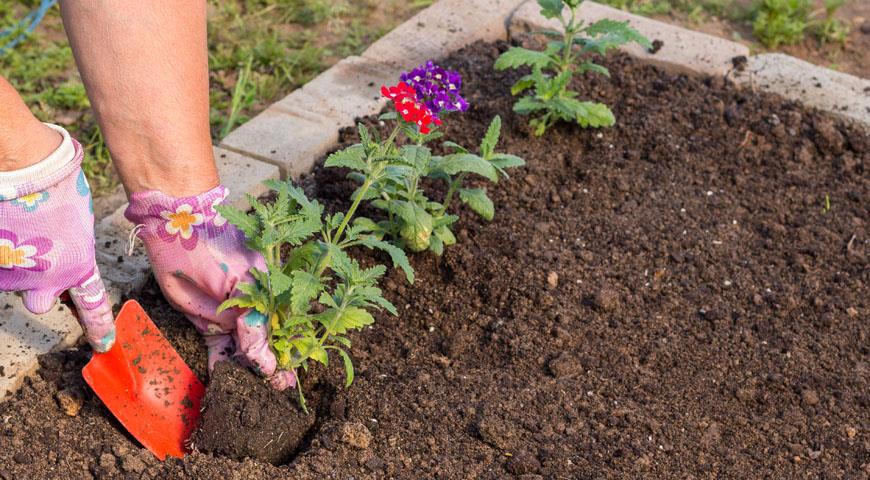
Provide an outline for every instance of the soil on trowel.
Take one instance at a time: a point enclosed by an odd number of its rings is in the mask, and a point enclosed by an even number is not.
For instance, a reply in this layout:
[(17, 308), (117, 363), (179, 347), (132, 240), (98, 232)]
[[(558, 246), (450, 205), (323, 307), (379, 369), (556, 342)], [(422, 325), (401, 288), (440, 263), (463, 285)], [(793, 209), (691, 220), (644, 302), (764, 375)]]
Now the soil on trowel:
[(303, 412), (298, 406), (295, 389), (283, 392), (276, 391), (262, 378), (234, 362), (219, 362), (212, 373), (206, 395), (203, 400), (200, 425), (193, 437), (193, 445), (202, 451), (241, 460), (248, 457), (277, 465), (287, 462), (316, 421), (315, 413), (319, 404), (320, 395), (309, 396), (309, 413)]
[[(598, 131), (561, 123), (541, 138), (531, 136), (526, 119), (513, 113), (509, 86), (526, 72), (494, 72), (493, 61), (509, 45), (480, 43), (461, 50), (443, 63), (462, 72), (471, 110), (444, 118), (447, 138), (474, 147), (496, 113), (503, 118), (501, 150), (524, 157), (529, 163), (495, 186), (471, 178), (471, 185), (486, 187), (496, 206), (495, 219), (485, 223), (462, 206), (455, 231), (459, 242), (441, 255), (411, 254), (418, 280), (410, 286), (400, 272), (390, 271), (382, 283), (386, 297), (398, 307), (400, 315), (378, 314), (374, 325), (350, 336), (357, 376), (346, 390), (340, 358), (312, 369), (330, 392), (307, 436), (283, 465), (196, 450), (184, 459), (159, 463), (131, 439), (81, 381), (80, 370), (89, 355), (87, 348), (44, 356), (37, 376), (0, 406), (0, 479), (91, 478), (176, 479), (348, 479), (566, 479), (867, 478), (870, 473), (870, 278), (868, 241), (870, 137), (862, 131), (789, 101), (736, 88), (720, 79), (674, 75), (617, 54), (602, 61), (612, 76), (582, 75), (572, 85), (583, 98), (612, 105), (618, 123)], [(277, 411), (235, 374), (212, 382), (211, 395), (229, 389), (226, 418), (255, 438), (259, 424), (300, 432), (294, 399)], [(166, 304), (152, 283), (140, 300), (181, 355), (206, 380), (204, 347), (192, 327)], [(302, 185), (331, 211), (346, 207), (355, 186), (340, 170), (318, 168)], [(236, 402), (245, 397), (260, 409), (258, 423)], [(389, 259), (363, 250), (353, 253), (367, 265)], [(355, 142), (353, 129), (342, 131), (342, 143)]]

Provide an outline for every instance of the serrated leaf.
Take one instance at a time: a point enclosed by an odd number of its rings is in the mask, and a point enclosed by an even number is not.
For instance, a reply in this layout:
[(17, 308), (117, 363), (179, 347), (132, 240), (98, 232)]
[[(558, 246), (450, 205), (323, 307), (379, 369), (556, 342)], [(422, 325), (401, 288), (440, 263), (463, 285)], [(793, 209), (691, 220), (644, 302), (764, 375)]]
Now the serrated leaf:
[(431, 157), (431, 152), (427, 147), (414, 145), (407, 145), (402, 147), (402, 156), (415, 170), (421, 174), (424, 174), (429, 164)]
[(328, 365), (328, 355), (317, 339), (312, 337), (301, 337), (289, 341), (290, 345), (298, 351), (298, 355), (303, 359), (311, 358), (325, 365)]
[(518, 47), (512, 47), (507, 51), (500, 55), (493, 66), (497, 70), (513, 69), (524, 66), (543, 68), (551, 64), (555, 60), (545, 52), (536, 51)]
[(612, 112), (608, 106), (601, 103), (583, 101), (579, 101), (572, 99), (565, 99), (566, 102), (571, 105), (575, 120), (583, 127), (605, 127), (615, 125), (615, 118)]
[(297, 270), (301, 270), (309, 268), (313, 266), (320, 252), (318, 245), (315, 242), (311, 241), (292, 249), (285, 264), (285, 274), (291, 274), (292, 271)]
[(415, 274), (413, 269), (408, 260), (407, 256), (403, 250), (385, 241), (369, 236), (360, 240), (361, 244), (370, 248), (384, 251), (390, 256), (395, 268), (399, 268), (404, 272), (409, 283), (413, 284), (415, 280)]
[(481, 142), (480, 151), (480, 155), (484, 158), (489, 158), (494, 151), (499, 139), (502, 122), (500, 116), (496, 115), (491, 122)]
[(493, 165), (477, 155), (460, 153), (445, 156), (440, 158), (438, 162), (433, 161), (432, 168), (433, 171), (440, 171), (450, 175), (454, 175), (463, 172), (475, 173), (484, 177), (494, 182), (498, 182), (498, 174)]
[(331, 154), (326, 160), (324, 165), (331, 168), (340, 167), (348, 168), (353, 170), (362, 171), (366, 171), (365, 154), (365, 148), (361, 145), (354, 145), (352, 146)]
[(629, 21), (619, 21), (608, 19), (602, 19), (584, 28), (583, 32), (594, 38), (584, 37), (579, 37), (574, 41), (582, 46), (583, 52), (595, 52), (600, 54), (604, 54), (609, 50), (620, 46), (627, 43), (634, 42), (647, 49), (651, 47), (650, 41), (635, 29), (629, 25)]
[(598, 73), (608, 77), (610, 77), (610, 73), (607, 68), (590, 61), (584, 61), (579, 65), (580, 71), (590, 71)]
[(266, 309), (265, 305), (248, 295), (241, 295), (227, 299), (221, 303), (218, 308), (216, 313), (220, 313), (231, 308), (241, 308), (245, 309), (250, 308), (256, 309), (262, 313)]
[(466, 203), (473, 211), (477, 213), (483, 218), (487, 220), (492, 220), (494, 216), (494, 204), (483, 189), (476, 188), (474, 189), (459, 189), (459, 196), (462, 202)]
[[(359, 136), (363, 145), (367, 145), (371, 143), (371, 136), (368, 130), (362, 122), (357, 124)], [(394, 116), (396, 112), (392, 112)], [(388, 115), (387, 113), (383, 115)]]
[(276, 267), (272, 266), (269, 272), (269, 284), (273, 296), (278, 296), (290, 289), (292, 283), (291, 278)]
[(232, 224), (245, 234), (246, 238), (251, 239), (256, 237), (259, 232), (259, 224), (256, 217), (233, 207), (226, 205), (218, 205), (214, 207), (216, 211)]
[(374, 323), (374, 319), (372, 315), (364, 309), (356, 307), (347, 307), (337, 314), (333, 311), (323, 312), (329, 314), (333, 317), (323, 324), (329, 335), (342, 335), (346, 333), (350, 330), (355, 330)]
[(514, 105), (512, 110), (521, 115), (527, 115), (547, 108), (547, 104), (539, 99), (529, 96), (520, 98)]
[(291, 299), (291, 312), (298, 315), (308, 312), (310, 305), (310, 301), (317, 297), (324, 287), (319, 278), (312, 274), (302, 270), (297, 270), (291, 273), (292, 280)]
[(525, 75), (518, 80), (511, 88), (511, 94), (516, 95), (534, 86), (536, 82), (532, 75)]
[(541, 8), (540, 14), (546, 18), (559, 18), (561, 14), (564, 7), (562, 0), (538, 0), (538, 3)]

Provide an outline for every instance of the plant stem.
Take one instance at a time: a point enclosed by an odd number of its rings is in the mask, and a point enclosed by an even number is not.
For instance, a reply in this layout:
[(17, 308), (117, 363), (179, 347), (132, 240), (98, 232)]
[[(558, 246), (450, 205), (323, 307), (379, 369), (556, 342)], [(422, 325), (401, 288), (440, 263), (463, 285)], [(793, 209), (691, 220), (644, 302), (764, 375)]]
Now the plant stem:
[(448, 191), (445, 197), (444, 203), (441, 210), (441, 215), (444, 215), (447, 211), (452, 200), (454, 194), (462, 184), (468, 172), (464, 172), (459, 175), (456, 181), (451, 182), (449, 186)]

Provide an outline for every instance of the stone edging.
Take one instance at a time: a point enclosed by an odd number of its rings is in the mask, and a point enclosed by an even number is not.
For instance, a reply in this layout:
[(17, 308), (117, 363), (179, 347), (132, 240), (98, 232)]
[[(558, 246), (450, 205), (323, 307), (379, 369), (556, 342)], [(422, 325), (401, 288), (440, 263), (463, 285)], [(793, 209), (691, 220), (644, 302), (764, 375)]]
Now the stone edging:
[[(382, 37), (361, 54), (341, 61), (231, 133), (214, 149), (222, 178), (232, 192), (230, 201), (237, 206), (244, 203), (244, 194), (257, 195), (264, 192), (262, 181), (280, 176), (296, 178), (307, 171), (338, 142), (338, 129), (354, 124), (356, 119), (378, 113), (385, 104), (378, 92), (379, 85), (395, 81), (400, 71), (434, 58), (439, 58), (477, 40), (494, 41), (559, 25), (540, 16), (535, 0), (440, 0)], [(588, 22), (606, 18), (628, 21), (651, 40), (662, 40), (662, 48), (653, 55), (634, 45), (623, 50), (643, 60), (677, 71), (716, 76), (727, 75), (739, 84), (780, 95), (858, 123), (870, 131), (870, 81), (819, 67), (786, 55), (768, 54), (750, 56), (747, 46), (586, 1), (581, 8), (580, 17)], [(35, 316), (28, 313), (14, 294), (0, 294), (0, 401), (38, 367), (37, 355), (76, 344), (82, 332), (69, 312), (60, 305), (47, 315)], [(132, 226), (123, 218), (123, 206), (97, 224), (98, 263), (115, 302), (142, 287), (150, 271), (140, 246), (132, 256), (126, 256), (126, 239)], [(732, 58), (745, 55), (748, 59), (744, 72), (732, 72)]]

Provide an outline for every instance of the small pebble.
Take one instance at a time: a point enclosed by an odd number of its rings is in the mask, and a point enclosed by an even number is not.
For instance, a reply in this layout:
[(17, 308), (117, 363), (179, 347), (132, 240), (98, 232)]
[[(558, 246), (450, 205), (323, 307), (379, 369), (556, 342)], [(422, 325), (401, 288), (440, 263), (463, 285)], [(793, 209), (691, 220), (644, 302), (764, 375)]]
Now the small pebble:
[(359, 449), (368, 449), (372, 440), (372, 435), (364, 424), (357, 422), (349, 422), (343, 424), (340, 429), (340, 441)]
[(64, 389), (57, 392), (56, 399), (60, 407), (66, 415), (73, 417), (77, 416), (81, 409), (83, 402), (83, 396), (80, 391), (72, 389)]
[(819, 403), (819, 397), (817, 392), (813, 390), (809, 389), (810, 390), (804, 390), (802, 394), (803, 401), (808, 405), (814, 406)]
[(557, 273), (553, 271), (550, 271), (547, 277), (547, 282), (551, 289), (552, 288), (556, 288), (558, 285), (559, 281), (559, 277)]
[(853, 307), (849, 307), (846, 311), (847, 315), (851, 318), (854, 318), (858, 316), (858, 311), (857, 309)]
[(852, 439), (853, 438), (857, 435), (857, 430), (856, 428), (851, 426), (847, 426), (845, 429), (846, 434), (848, 438)]

